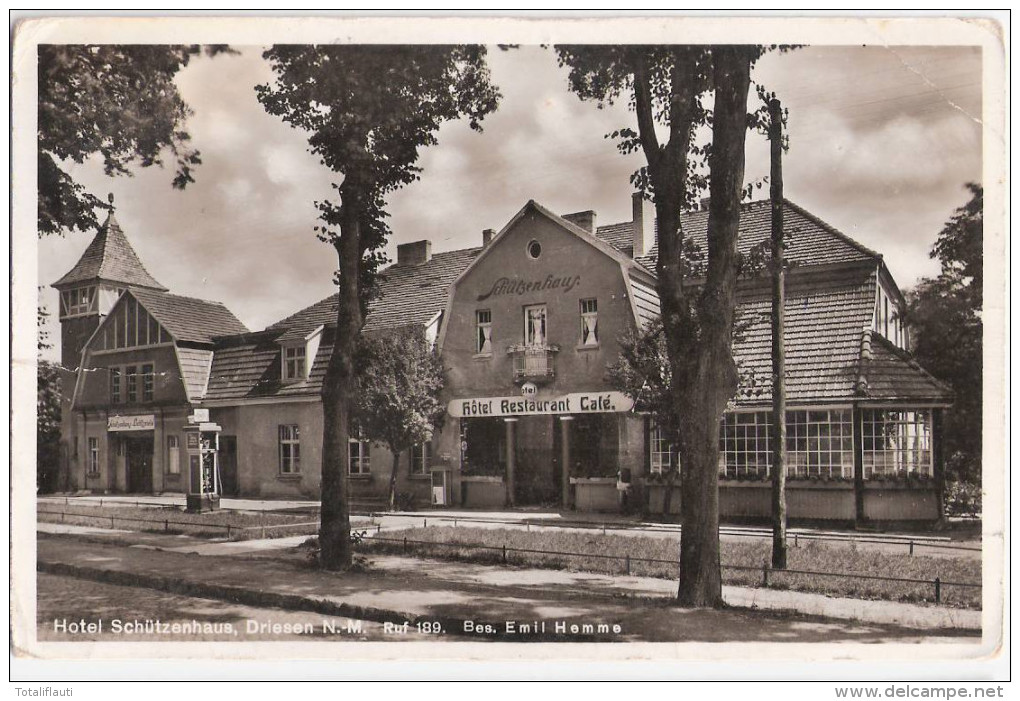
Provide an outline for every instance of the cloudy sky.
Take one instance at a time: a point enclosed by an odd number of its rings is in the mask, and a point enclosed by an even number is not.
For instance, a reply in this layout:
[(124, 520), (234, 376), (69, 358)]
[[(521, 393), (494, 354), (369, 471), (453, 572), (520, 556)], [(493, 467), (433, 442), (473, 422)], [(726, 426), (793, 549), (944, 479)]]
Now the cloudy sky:
[[(785, 196), (881, 254), (904, 290), (939, 269), (927, 254), (944, 221), (967, 199), (964, 182), (981, 180), (981, 49), (961, 47), (808, 47), (792, 53), (768, 55), (756, 67), (754, 78), (775, 91), (789, 111), (790, 150), (784, 161)], [(117, 218), (151, 274), (174, 293), (221, 301), (254, 331), (332, 293), (333, 251), (315, 238), (316, 211), (312, 202), (331, 196), (332, 174), (307, 152), (306, 135), (267, 115), (256, 100), (254, 86), (274, 78), (258, 47), (239, 47), (240, 55), (196, 60), (177, 76), (181, 94), (195, 111), (188, 128), (203, 160), (194, 183), (182, 192), (171, 189), (172, 172), (155, 168), (136, 170), (134, 177), (106, 178), (97, 162), (72, 169), (74, 176), (97, 194), (114, 193)], [(482, 228), (500, 229), (530, 198), (559, 213), (595, 209), (599, 225), (630, 220), (630, 175), (640, 164), (640, 155), (621, 156), (604, 134), (635, 121), (624, 107), (602, 110), (571, 95), (551, 50), (525, 46), (513, 52), (490, 51), (491, 76), (503, 94), (499, 110), (484, 121), (481, 135), (461, 123), (446, 124), (439, 133), (439, 144), (422, 152), (423, 179), (393, 195), (388, 202), (394, 236), (387, 250), (394, 259), (396, 243), (431, 238), (434, 251), (480, 245)], [(49, 285), (73, 266), (92, 237), (78, 233), (39, 241), (39, 284)], [(750, 182), (768, 174), (768, 145), (760, 136), (749, 136), (746, 175)], [(42, 301), (55, 311), (56, 293), (48, 288)]]

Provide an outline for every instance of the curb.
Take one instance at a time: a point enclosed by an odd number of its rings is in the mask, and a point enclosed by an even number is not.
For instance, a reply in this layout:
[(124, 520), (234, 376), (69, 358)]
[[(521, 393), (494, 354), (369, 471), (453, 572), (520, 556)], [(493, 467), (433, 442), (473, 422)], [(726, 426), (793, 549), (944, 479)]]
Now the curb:
[[(271, 592), (232, 586), (200, 582), (174, 577), (164, 577), (135, 572), (129, 572), (40, 560), (37, 564), (37, 571), (48, 574), (68, 576), (102, 583), (152, 589), (167, 593), (213, 599), (255, 607), (271, 607), (294, 611), (305, 611), (325, 615), (401, 625), (408, 623), (413, 627), (420, 623), (440, 624), (443, 630), (452, 633), (491, 640), (520, 642), (520, 638), (500, 631), (501, 627), (496, 621), (472, 620), (473, 630), (465, 633), (465, 619), (404, 613), (391, 610), (353, 605), (321, 598)], [(565, 635), (553, 633), (541, 635), (540, 642), (621, 642), (618, 638), (589, 635)]]

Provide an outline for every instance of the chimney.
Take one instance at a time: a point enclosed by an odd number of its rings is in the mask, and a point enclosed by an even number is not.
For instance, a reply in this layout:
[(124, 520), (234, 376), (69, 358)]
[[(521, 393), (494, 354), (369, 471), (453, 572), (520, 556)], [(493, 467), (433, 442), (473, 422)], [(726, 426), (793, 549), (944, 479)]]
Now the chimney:
[(591, 210), (584, 211), (562, 215), (562, 218), (593, 234), (595, 233), (596, 219), (596, 212)]
[(491, 242), (496, 233), (494, 229), (488, 228), (483, 230), (482, 235), (482, 241), (483, 247), (488, 246)]
[(700, 211), (708, 211), (710, 204), (710, 197), (704, 197), (700, 199)]
[(655, 242), (655, 217), (654, 208), (651, 203), (646, 201), (640, 192), (632, 194), (632, 229), (633, 251), (632, 256), (635, 258), (644, 256), (648, 254)]
[(422, 240), (420, 241), (397, 245), (397, 265), (420, 265), (427, 262), (431, 259), (431, 240)]

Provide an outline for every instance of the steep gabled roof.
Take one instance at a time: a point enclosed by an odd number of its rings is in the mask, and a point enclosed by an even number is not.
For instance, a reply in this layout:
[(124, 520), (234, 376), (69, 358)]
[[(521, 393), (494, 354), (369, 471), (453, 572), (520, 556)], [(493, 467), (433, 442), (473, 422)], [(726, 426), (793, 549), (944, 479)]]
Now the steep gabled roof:
[[(881, 256), (853, 240), (792, 202), (784, 199), (784, 233), (787, 244), (786, 259), (799, 266), (873, 261), (877, 264), (881, 260)], [(768, 200), (742, 204), (738, 238), (738, 250), (744, 253), (770, 239), (771, 230), (771, 208)], [(684, 234), (707, 255), (707, 234), (708, 210), (683, 213), (681, 220)], [(597, 236), (629, 256), (633, 249), (632, 222), (625, 222), (598, 227)], [(658, 248), (654, 244), (647, 255), (637, 259), (648, 270), (655, 271)]]
[(140, 287), (163, 291), (167, 289), (154, 279), (146, 270), (111, 211), (105, 222), (74, 267), (52, 286), (57, 287), (68, 286), (75, 283), (100, 279), (129, 286)]
[(455, 283), (468, 274), (472, 268), (485, 256), (490, 254), (497, 246), (500, 240), (529, 212), (536, 212), (562, 227), (622, 266), (623, 270), (628, 273), (636, 269), (647, 273), (640, 261), (636, 261), (595, 234), (577, 225), (571, 221), (552, 212), (533, 200), (529, 200), (493, 238), (489, 245), (483, 249), (482, 253), (463, 269), (453, 282)]
[(248, 329), (221, 303), (204, 300), (145, 289), (130, 289), (120, 298), (119, 305), (129, 294), (134, 297), (176, 341), (212, 344), (214, 337), (249, 333)]

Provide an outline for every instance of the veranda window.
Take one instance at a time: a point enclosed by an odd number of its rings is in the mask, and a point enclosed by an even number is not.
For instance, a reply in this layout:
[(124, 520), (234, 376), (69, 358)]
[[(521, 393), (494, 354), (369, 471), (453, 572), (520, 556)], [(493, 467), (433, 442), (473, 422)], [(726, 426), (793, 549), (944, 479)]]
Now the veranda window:
[(794, 477), (853, 478), (853, 446), (852, 411), (848, 410), (793, 411), (787, 412), (787, 476)]
[(872, 478), (915, 475), (933, 476), (932, 451), (931, 411), (927, 409), (919, 410), (901, 410), (867, 409), (862, 412), (862, 433), (864, 478)]
[[(787, 476), (791, 478), (853, 478), (853, 443), (852, 412), (848, 409), (788, 411), (786, 417)], [(771, 411), (726, 413), (720, 427), (720, 475), (733, 478), (764, 478), (770, 475), (772, 462), (771, 447)]]

